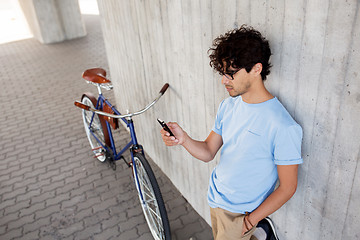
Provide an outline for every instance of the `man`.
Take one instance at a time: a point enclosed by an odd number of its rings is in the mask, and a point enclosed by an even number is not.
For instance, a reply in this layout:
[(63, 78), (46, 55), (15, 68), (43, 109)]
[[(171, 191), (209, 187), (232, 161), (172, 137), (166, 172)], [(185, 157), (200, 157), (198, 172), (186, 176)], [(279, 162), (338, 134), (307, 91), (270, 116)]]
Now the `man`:
[[(213, 45), (210, 49), (210, 65), (222, 75), (222, 82), (230, 96), (221, 102), (216, 117), (214, 127), (205, 141), (198, 141), (193, 139), (176, 123), (167, 124), (174, 135), (170, 136), (165, 130), (161, 130), (163, 140), (167, 146), (182, 145), (191, 155), (205, 162), (211, 161), (222, 146), (220, 161), (211, 174), (208, 194), (213, 232), (215, 240), (250, 239), (258, 222), (278, 209), (293, 196), (296, 190), (298, 165), (303, 162), (301, 155), (302, 129), (293, 119), (279, 101), (265, 87), (263, 82), (270, 71), (271, 66), (269, 60), (271, 53), (268, 42), (259, 32), (250, 27), (242, 26), (241, 28), (229, 32), (215, 39)], [(279, 180), (279, 187), (274, 191), (277, 180)]]

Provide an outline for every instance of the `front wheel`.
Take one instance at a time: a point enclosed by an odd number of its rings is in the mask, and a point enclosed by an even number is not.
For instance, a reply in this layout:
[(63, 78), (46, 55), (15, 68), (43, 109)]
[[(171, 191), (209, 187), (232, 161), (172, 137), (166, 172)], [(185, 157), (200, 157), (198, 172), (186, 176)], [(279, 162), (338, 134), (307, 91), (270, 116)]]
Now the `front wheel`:
[(134, 164), (133, 168), (135, 183), (136, 184), (139, 197), (144, 214), (151, 233), (155, 240), (171, 240), (170, 228), (168, 220), (167, 214), (160, 190), (157, 182), (153, 172), (148, 162), (145, 158), (141, 153), (134, 153)]

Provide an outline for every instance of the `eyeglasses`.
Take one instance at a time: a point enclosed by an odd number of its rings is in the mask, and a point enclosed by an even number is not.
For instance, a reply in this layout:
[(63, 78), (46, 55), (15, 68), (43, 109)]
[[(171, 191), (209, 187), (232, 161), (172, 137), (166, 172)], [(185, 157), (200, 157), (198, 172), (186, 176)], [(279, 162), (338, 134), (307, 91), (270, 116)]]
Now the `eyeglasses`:
[(240, 69), (226, 73), (222, 73), (223, 77), (224, 76), (230, 80), (234, 80), (234, 75), (239, 71), (241, 70)]

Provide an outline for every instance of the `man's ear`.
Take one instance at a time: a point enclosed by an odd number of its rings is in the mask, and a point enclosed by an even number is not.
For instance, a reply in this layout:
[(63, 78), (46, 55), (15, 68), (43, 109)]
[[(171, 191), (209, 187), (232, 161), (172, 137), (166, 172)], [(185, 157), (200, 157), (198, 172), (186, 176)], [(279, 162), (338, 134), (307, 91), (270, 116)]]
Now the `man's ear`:
[(258, 63), (254, 65), (251, 71), (252, 73), (256, 75), (260, 75), (262, 71), (262, 64), (260, 63)]

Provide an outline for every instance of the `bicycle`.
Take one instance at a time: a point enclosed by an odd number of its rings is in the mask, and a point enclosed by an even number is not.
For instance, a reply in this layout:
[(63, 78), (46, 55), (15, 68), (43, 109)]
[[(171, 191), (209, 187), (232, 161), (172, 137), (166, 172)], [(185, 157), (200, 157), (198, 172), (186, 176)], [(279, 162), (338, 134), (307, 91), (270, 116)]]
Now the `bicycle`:
[[(93, 68), (87, 70), (83, 73), (83, 77), (87, 82), (96, 86), (98, 90), (98, 99), (92, 93), (85, 93), (82, 95), (81, 102), (75, 101), (75, 106), (81, 108), (84, 126), (91, 148), (96, 158), (101, 162), (108, 162), (112, 169), (116, 169), (116, 161), (123, 159), (128, 166), (132, 168), (135, 184), (144, 215), (152, 236), (157, 240), (171, 240), (170, 227), (166, 210), (160, 190), (154, 174), (148, 162), (145, 157), (143, 147), (138, 143), (133, 122), (132, 117), (143, 113), (153, 106), (165, 92), (170, 84), (165, 84), (160, 91), (158, 96), (149, 104), (141, 110), (136, 112), (123, 115), (106, 99), (102, 93), (101, 89), (111, 90), (112, 86), (111, 81), (106, 78), (106, 70), (99, 68)], [(118, 152), (117, 151), (111, 128), (118, 129), (118, 119), (122, 119), (130, 131), (130, 140), (128, 144)], [(131, 154), (131, 161), (129, 164), (122, 155), (122, 154), (129, 149)]]

